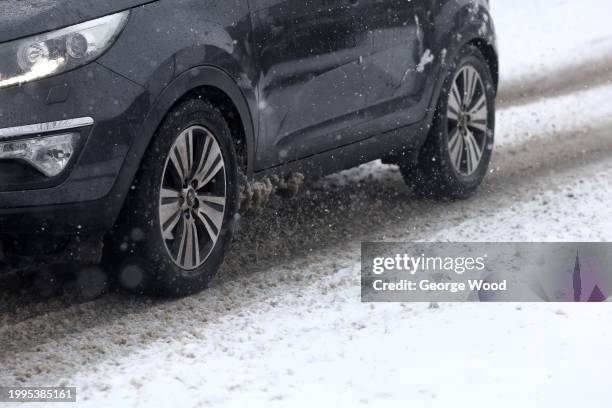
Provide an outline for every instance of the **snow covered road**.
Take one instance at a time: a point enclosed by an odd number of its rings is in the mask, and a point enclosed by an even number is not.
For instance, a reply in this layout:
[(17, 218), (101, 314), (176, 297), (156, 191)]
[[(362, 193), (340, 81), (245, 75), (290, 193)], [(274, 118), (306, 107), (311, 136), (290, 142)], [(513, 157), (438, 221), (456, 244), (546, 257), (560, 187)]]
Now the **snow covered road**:
[[(563, 100), (538, 102), (524, 113), (514, 107), (500, 112), (501, 143), (494, 160), (493, 171), (480, 193), (470, 200), (452, 203), (435, 203), (413, 199), (394, 167), (374, 163), (327, 178), (313, 185), (298, 201), (279, 201), (257, 218), (243, 220), (243, 230), (221, 278), (205, 293), (180, 301), (153, 301), (112, 294), (86, 304), (67, 304), (63, 297), (40, 302), (30, 291), (21, 297), (4, 292), (4, 304), (9, 306), (0, 319), (0, 334), (4, 347), (0, 351), (0, 384), (66, 384), (79, 386), (80, 396), (95, 406), (107, 405), (108, 398), (136, 406), (165, 406), (179, 397), (184, 406), (304, 405), (316, 403), (333, 406), (363, 403), (394, 406), (405, 400), (421, 406), (445, 406), (450, 400), (468, 403), (470, 386), (487, 391), (480, 396), (503, 407), (512, 391), (520, 388), (527, 406), (569, 406), (570, 398), (555, 391), (564, 390), (577, 369), (592, 377), (590, 393), (602, 392), (605, 378), (583, 353), (609, 336), (609, 308), (573, 305), (442, 305), (440, 310), (428, 310), (426, 305), (363, 305), (359, 303), (359, 243), (363, 240), (611, 240), (612, 227), (608, 203), (612, 202), (612, 139), (608, 131), (611, 116), (604, 114), (586, 128), (567, 123), (561, 128), (535, 127), (515, 118), (522, 115), (552, 118), (568, 109)], [(520, 375), (526, 366), (538, 372)], [(605, 351), (604, 343), (594, 349)], [(607, 92), (605, 87), (590, 92)], [(575, 334), (588, 331), (589, 337)]]
[(583, 0), (578, 3), (574, 0), (492, 0), (491, 5), (499, 37), (501, 86), (499, 100), (501, 105), (530, 101), (547, 96), (579, 90), (583, 87), (596, 85), (609, 82), (612, 69), (612, 38), (609, 17), (609, 0)]
[[(415, 199), (403, 183), (396, 167), (373, 163), (314, 182), (297, 200), (275, 202), (260, 215), (242, 219), (242, 229), (223, 271), (210, 290), (184, 300), (162, 301), (112, 294), (82, 305), (63, 297), (42, 300), (34, 289), (22, 288), (10, 277), (0, 278), (0, 385), (77, 385), (80, 403), (103, 407), (119, 404), (136, 407), (201, 406), (223, 407), (328, 406), (422, 407), (473, 406), (557, 408), (597, 404), (608, 399), (612, 307), (608, 305), (502, 304), (442, 304), (438, 310), (419, 304), (360, 304), (359, 281), (360, 242), (366, 240), (485, 241), (612, 241), (612, 133), (612, 81), (602, 39), (592, 53), (584, 51), (584, 58), (594, 63), (596, 75), (576, 75), (571, 63), (546, 65), (551, 54), (541, 52), (543, 69), (557, 73), (554, 84), (531, 93), (514, 89), (512, 78), (521, 78), (519, 62), (510, 61), (502, 88), (503, 108), (498, 115), (498, 141), (491, 172), (479, 194), (466, 201), (439, 203)], [(603, 34), (600, 19), (592, 20), (589, 42)], [(596, 11), (585, 9), (579, 14), (587, 21)], [(562, 13), (571, 1), (555, 0)], [(501, 35), (511, 22), (497, 21)], [(591, 6), (605, 7), (605, 2), (589, 0)], [(577, 40), (567, 47), (584, 47)]]

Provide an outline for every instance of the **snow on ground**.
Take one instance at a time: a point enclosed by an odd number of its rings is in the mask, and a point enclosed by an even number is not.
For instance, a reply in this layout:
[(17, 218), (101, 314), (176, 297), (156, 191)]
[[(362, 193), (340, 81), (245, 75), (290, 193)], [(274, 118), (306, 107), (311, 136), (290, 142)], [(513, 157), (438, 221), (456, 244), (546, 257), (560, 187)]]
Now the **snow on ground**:
[(549, 73), (557, 71), (560, 67), (597, 62), (603, 57), (612, 56), (612, 24), (610, 24), (610, 0), (493, 0), (491, 6), (499, 38), (501, 80), (514, 83), (539, 77), (544, 77)]
[(513, 241), (520, 242), (612, 242), (612, 220), (610, 208), (612, 201), (612, 160), (603, 165), (587, 166), (580, 172), (561, 178), (551, 177), (546, 190), (535, 192), (530, 201), (519, 201), (497, 211), (493, 219), (490, 214), (475, 217), (431, 236), (426, 240), (434, 242), (480, 242), (484, 241), (499, 242)]
[[(68, 384), (76, 384), (89, 405), (169, 406), (180, 400), (181, 406), (241, 407), (247, 406), (359, 406), (398, 407), (412, 404), (419, 407), (476, 406), (559, 408), (601, 402), (607, 397), (607, 367), (612, 361), (606, 342), (612, 333), (612, 309), (606, 305), (500, 304), (444, 304), (433, 310), (422, 304), (360, 304), (358, 247), (349, 242), (344, 248), (338, 248), (337, 259), (354, 259), (339, 269), (332, 255), (305, 262), (296, 274), (328, 268), (328, 272), (305, 286), (280, 285), (238, 312), (224, 315), (173, 339), (157, 341), (129, 356), (110, 360), (64, 381)], [(536, 177), (513, 191), (503, 191), (500, 198), (487, 191), (469, 201), (448, 208), (448, 219), (432, 220), (429, 228), (411, 229), (411, 220), (398, 221), (397, 229), (388, 231), (388, 240), (480, 241), (612, 241), (612, 223), (607, 205), (612, 201), (612, 159), (604, 158), (574, 169), (551, 171), (550, 175)], [(355, 185), (361, 179), (388, 178), (393, 167), (371, 164), (329, 178), (323, 182)], [(528, 117), (530, 111), (548, 118), (562, 118), (572, 98), (543, 102), (515, 109)], [(501, 112), (499, 127), (509, 132), (499, 155), (506, 155), (515, 146), (531, 141), (513, 136), (515, 115)], [(563, 133), (581, 135), (583, 122), (562, 121)], [(520, 132), (533, 126), (534, 138), (545, 138), (547, 127), (540, 136), (536, 122), (527, 120)], [(231, 287), (234, 291), (250, 282), (240, 279)], [(275, 269), (263, 272), (274, 282)], [(587, 99), (597, 105), (602, 101), (595, 97)], [(592, 90), (596, 96), (607, 89)]]
[[(66, 383), (77, 384), (93, 405), (126, 403), (132, 406), (170, 406), (179, 399), (183, 407), (209, 406), (230, 407), (261, 406), (269, 407), (352, 406), (401, 407), (409, 403), (419, 407), (475, 406), (560, 408), (600, 402), (607, 398), (607, 367), (612, 361), (608, 345), (612, 327), (606, 323), (612, 316), (612, 309), (606, 305), (500, 304), (443, 304), (437, 311), (420, 304), (360, 304), (359, 263), (350, 267), (332, 271), (306, 288), (281, 286), (279, 292), (262, 302), (197, 329), (184, 339), (155, 342), (140, 353), (96, 367), (99, 373), (78, 374)], [(538, 182), (545, 188), (531, 198), (523, 197), (496, 212), (493, 208), (473, 209), (467, 221), (432, 234), (425, 231), (415, 239), (485, 241), (583, 241), (612, 239), (612, 226), (606, 206), (612, 201), (612, 158)], [(416, 238), (410, 230), (392, 236), (392, 240)]]
[(514, 106), (499, 111), (497, 115), (496, 136), (496, 146), (515, 145), (524, 143), (535, 136), (546, 137), (567, 129), (574, 129), (577, 137), (597, 126), (602, 118), (612, 118), (612, 85), (605, 85), (553, 98), (545, 98), (530, 104)]
[[(337, 281), (352, 280), (353, 286), (342, 285), (332, 293), (323, 294), (318, 286), (301, 294), (284, 294), (279, 300), (279, 306), (266, 313), (254, 311), (244, 318), (231, 318), (207, 329), (204, 341), (160, 343), (144, 354), (120, 362), (120, 367), (101, 367), (101, 373), (77, 382), (93, 401), (91, 406), (114, 406), (167, 407), (179, 404), (183, 407), (214, 406), (233, 407), (336, 407), (345, 406), (404, 407), (408, 405), (421, 407), (476, 406), (553, 408), (589, 405), (604, 401), (608, 394), (608, 340), (612, 334), (612, 327), (600, 323), (610, 317), (610, 309), (597, 306), (511, 305), (443, 304), (439, 310), (428, 310), (424, 305), (389, 304), (360, 305), (357, 271), (343, 270), (330, 278)], [(91, 391), (91, 385), (108, 387), (107, 391)], [(594, 360), (591, 349), (603, 353)], [(317, 297), (317, 305), (304, 300)]]

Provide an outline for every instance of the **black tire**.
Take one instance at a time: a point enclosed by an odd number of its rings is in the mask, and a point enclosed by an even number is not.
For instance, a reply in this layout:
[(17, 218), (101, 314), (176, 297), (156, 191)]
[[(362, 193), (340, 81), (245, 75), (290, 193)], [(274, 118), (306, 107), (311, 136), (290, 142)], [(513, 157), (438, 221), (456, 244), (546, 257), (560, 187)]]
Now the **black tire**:
[[(439, 98), (431, 127), (426, 141), (420, 152), (416, 165), (400, 165), (405, 181), (419, 197), (444, 200), (459, 199), (468, 197), (478, 189), (487, 173), (492, 154), (494, 141), (496, 87), (488, 63), (478, 48), (468, 45), (461, 50), (453, 63), (449, 65)], [(456, 79), (465, 67), (471, 67), (479, 74), (483, 88), (483, 93), (486, 97), (487, 116), (486, 125), (486, 131), (482, 131), (483, 144), (481, 158), (477, 168), (473, 164), (468, 175), (463, 173), (462, 167), (467, 167), (466, 162), (460, 159), (459, 171), (454, 164), (451, 157), (451, 150), (449, 146), (449, 131), (453, 133), (449, 119), (449, 101), (451, 97), (451, 90)], [(462, 146), (467, 146), (467, 142), (461, 141)], [(461, 154), (470, 155), (467, 151)]]
[[(221, 266), (233, 235), (235, 215), (238, 208), (238, 191), (237, 158), (229, 127), (221, 113), (209, 101), (193, 98), (182, 103), (169, 112), (154, 138), (145, 155), (124, 212), (122, 231), (124, 253), (130, 252), (121, 269), (119, 279), (123, 287), (141, 294), (160, 296), (180, 297), (197, 293), (206, 288)], [(183, 133), (197, 126), (209, 131), (204, 138), (211, 134), (218, 144), (224, 165), (223, 176), (220, 172), (208, 183), (225, 184), (225, 202), (221, 225), (216, 242), (211, 238), (206, 249), (208, 255), (198, 267), (194, 261), (190, 261), (194, 268), (187, 268), (180, 265), (179, 259), (187, 260), (179, 248), (176, 260), (163, 234), (160, 208), (164, 200), (161, 196), (162, 186), (168, 176), (167, 170), (171, 152), (179, 148), (175, 144)], [(187, 234), (189, 213), (196, 225), (196, 210), (188, 209), (178, 209), (176, 228), (183, 228), (182, 235)], [(204, 162), (209, 144), (191, 141), (191, 169), (196, 170), (197, 153)], [(199, 243), (197, 239), (191, 250), (198, 246), (198, 264), (200, 260)], [(200, 221), (200, 231), (206, 232), (205, 225)], [(179, 208), (186, 203), (187, 199), (181, 199)], [(217, 181), (223, 177), (225, 182)], [(196, 189), (196, 200), (199, 195)], [(195, 255), (189, 257), (195, 259)]]

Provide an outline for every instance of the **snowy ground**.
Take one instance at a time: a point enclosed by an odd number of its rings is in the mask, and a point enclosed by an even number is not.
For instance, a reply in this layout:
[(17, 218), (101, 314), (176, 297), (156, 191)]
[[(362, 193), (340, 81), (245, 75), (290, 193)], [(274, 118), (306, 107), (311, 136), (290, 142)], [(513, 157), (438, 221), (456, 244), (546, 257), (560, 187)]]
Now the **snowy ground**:
[[(519, 0), (493, 1), (505, 64), (502, 91), (507, 97), (498, 116), (498, 142), (491, 173), (479, 194), (468, 200), (448, 204), (416, 200), (405, 187), (396, 168), (373, 163), (326, 178), (312, 186), (297, 200), (276, 202), (257, 218), (244, 218), (243, 229), (220, 278), (207, 292), (179, 301), (152, 301), (124, 295), (110, 295), (86, 304), (74, 304), (61, 297), (43, 301), (29, 290), (18, 294), (0, 290), (0, 304), (8, 305), (0, 316), (0, 384), (63, 385), (79, 386), (79, 402), (87, 406), (182, 407), (277, 407), (326, 406), (421, 407), (474, 406), (558, 408), (604, 404), (608, 398), (612, 307), (604, 305), (514, 304), (442, 304), (438, 310), (419, 304), (360, 304), (358, 263), (361, 240), (490, 241), (612, 241), (612, 136), (611, 75), (605, 70), (567, 75), (577, 58), (602, 68), (612, 59), (612, 30), (603, 23), (612, 7), (608, 1)], [(550, 75), (561, 72), (554, 88), (542, 87), (537, 97), (512, 90), (534, 65)], [(529, 60), (511, 56), (527, 39), (527, 31), (542, 41), (530, 41)], [(558, 34), (565, 43), (553, 39)]]
[(543, 77), (563, 66), (575, 66), (579, 64), (597, 64), (604, 58), (609, 58), (612, 53), (612, 30), (609, 19), (611, 3), (607, 0), (582, 0), (578, 3), (574, 0), (492, 0), (492, 10), (499, 35), (499, 44), (501, 52), (501, 76), (504, 81), (514, 82), (529, 81), (534, 77)]

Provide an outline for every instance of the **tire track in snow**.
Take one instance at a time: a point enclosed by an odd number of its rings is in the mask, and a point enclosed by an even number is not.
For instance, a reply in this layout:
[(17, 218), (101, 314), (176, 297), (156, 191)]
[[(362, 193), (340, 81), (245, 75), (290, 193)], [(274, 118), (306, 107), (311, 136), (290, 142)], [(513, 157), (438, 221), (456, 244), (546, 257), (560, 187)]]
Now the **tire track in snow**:
[(544, 98), (551, 98), (566, 95), (590, 88), (612, 83), (612, 55), (603, 55), (594, 59), (574, 62), (569, 65), (560, 67), (556, 70), (548, 72), (536, 73), (528, 77), (522, 77), (514, 80), (503, 82), (500, 87), (497, 104), (499, 108), (528, 104)]

